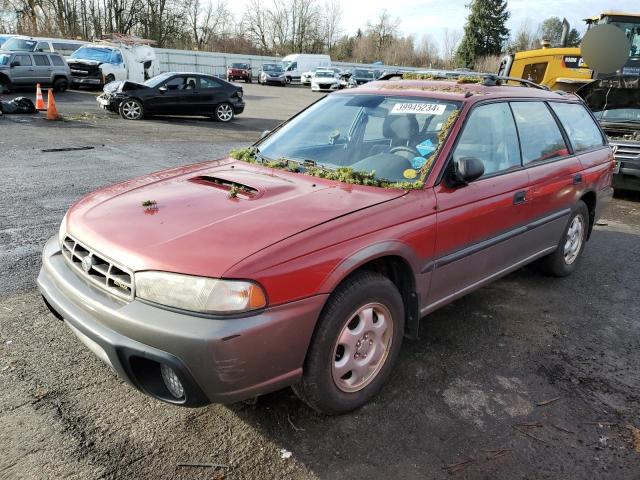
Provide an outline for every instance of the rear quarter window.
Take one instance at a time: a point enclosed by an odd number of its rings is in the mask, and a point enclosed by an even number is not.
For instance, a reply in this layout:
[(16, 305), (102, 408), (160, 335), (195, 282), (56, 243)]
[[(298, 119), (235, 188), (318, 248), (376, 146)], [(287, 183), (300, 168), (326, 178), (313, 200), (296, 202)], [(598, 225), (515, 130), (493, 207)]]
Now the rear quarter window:
[(560, 120), (568, 136), (574, 150), (577, 152), (588, 150), (600, 147), (604, 145), (604, 140), (602, 135), (592, 116), (588, 113), (583, 105), (579, 104), (563, 103), (551, 102), (550, 105)]
[(65, 64), (64, 60), (61, 57), (53, 55), (49, 57), (50, 58), (54, 66), (64, 66)]
[(554, 117), (545, 103), (538, 101), (525, 101), (521, 102), (512, 102), (511, 106), (517, 125), (521, 147), (523, 163), (527, 164), (545, 161), (565, 156), (569, 153), (562, 134)]

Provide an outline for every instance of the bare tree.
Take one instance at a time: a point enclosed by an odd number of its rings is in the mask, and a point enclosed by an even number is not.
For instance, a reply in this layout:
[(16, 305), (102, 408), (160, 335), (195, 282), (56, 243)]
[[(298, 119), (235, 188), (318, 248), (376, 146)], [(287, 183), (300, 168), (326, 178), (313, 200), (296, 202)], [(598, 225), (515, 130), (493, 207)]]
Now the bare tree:
[(508, 44), (507, 49), (514, 52), (528, 50), (533, 48), (537, 41), (536, 35), (533, 30), (531, 20), (528, 18), (523, 21), (513, 37)]
[(452, 68), (455, 63), (455, 58), (456, 52), (463, 35), (462, 30), (452, 30), (448, 28), (444, 28), (441, 42), (442, 52), (442, 59), (443, 63), (446, 68)]
[(323, 27), (325, 34), (325, 42), (327, 50), (331, 51), (342, 31), (340, 25), (341, 24), (343, 11), (341, 6), (338, 0), (332, 0), (325, 3), (324, 8), (324, 23)]

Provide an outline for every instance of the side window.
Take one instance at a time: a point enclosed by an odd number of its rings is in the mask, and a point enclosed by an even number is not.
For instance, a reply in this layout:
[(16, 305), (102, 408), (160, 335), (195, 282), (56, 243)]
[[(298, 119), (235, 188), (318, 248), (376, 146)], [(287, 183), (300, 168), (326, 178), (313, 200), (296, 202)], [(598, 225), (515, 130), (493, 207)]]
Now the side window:
[(38, 43), (35, 48), (34, 51), (39, 52), (49, 52), (50, 50), (49, 44), (46, 42), (38, 42)]
[(529, 64), (525, 66), (523, 71), (522, 78), (536, 83), (540, 83), (543, 81), (544, 77), (547, 67), (547, 62), (541, 63)]
[(289, 67), (288, 70), (291, 71), (297, 70), (297, 62), (292, 62)]
[(112, 51), (110, 61), (110, 63), (117, 65), (119, 65), (123, 63), (122, 54), (118, 51)]
[(211, 78), (205, 77), (200, 77), (200, 87), (203, 89), (211, 89), (220, 88), (221, 84), (216, 80)]
[(520, 138), (521, 147), (524, 164), (547, 160), (568, 155), (569, 152), (559, 128), (554, 118), (545, 103), (536, 101), (512, 102), (511, 105), (516, 121)]
[(54, 66), (64, 66), (65, 64), (64, 60), (59, 56), (55, 55), (51, 55), (49, 58)]
[(184, 77), (181, 76), (177, 76), (167, 81), (164, 85), (169, 90), (177, 90), (182, 88), (184, 84)]
[(33, 55), (34, 62), (36, 66), (50, 66), (49, 58), (45, 55)]
[(14, 61), (18, 61), (20, 66), (31, 66), (32, 64), (31, 58), (30, 55), (17, 55), (14, 57)]
[(454, 162), (464, 157), (475, 157), (483, 162), (485, 170), (484, 176), (521, 166), (520, 153), (516, 128), (511, 111), (507, 103), (495, 103), (479, 106), (472, 110), (453, 153)]
[(551, 102), (550, 105), (560, 120), (564, 128), (575, 151), (579, 152), (602, 146), (604, 143), (602, 135), (598, 127), (583, 105), (579, 104)]

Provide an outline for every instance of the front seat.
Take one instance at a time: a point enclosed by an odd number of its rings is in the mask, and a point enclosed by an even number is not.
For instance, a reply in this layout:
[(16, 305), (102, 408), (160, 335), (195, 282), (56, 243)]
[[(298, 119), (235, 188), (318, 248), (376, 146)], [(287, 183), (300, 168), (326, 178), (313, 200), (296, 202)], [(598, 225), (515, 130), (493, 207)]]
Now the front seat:
[(419, 131), (419, 125), (414, 115), (397, 115), (391, 114), (385, 117), (383, 125), (383, 136), (391, 140), (390, 145), (390, 149), (399, 146), (408, 146), (410, 141), (415, 138)]
[(185, 87), (186, 90), (194, 90), (196, 87), (196, 83), (194, 79), (189, 79)]

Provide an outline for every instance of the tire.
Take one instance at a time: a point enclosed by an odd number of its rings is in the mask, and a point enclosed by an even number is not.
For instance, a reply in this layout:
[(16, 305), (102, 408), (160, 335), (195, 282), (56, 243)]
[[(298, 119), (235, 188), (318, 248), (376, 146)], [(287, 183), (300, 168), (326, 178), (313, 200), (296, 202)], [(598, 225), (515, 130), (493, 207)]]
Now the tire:
[(54, 80), (53, 85), (53, 90), (56, 92), (65, 92), (68, 88), (68, 82), (66, 79), (62, 78), (58, 78)]
[(0, 94), (6, 93), (10, 93), (11, 84), (9, 80), (6, 78), (0, 77)]
[(251, 77), (247, 77), (245, 81), (247, 83), (252, 83), (252, 79)]
[[(401, 295), (393, 283), (386, 277), (375, 272), (363, 271), (354, 274), (339, 285), (329, 298), (318, 321), (304, 364), (302, 378), (293, 388), (298, 397), (316, 411), (329, 415), (341, 414), (357, 409), (369, 401), (381, 388), (391, 371), (400, 351), (404, 330), (404, 307)], [(377, 334), (375, 329), (385, 325), (387, 329)], [(385, 321), (377, 327), (382, 317)], [(360, 367), (361, 375), (356, 371)]]
[(234, 117), (234, 113), (232, 105), (228, 102), (224, 102), (216, 106), (215, 110), (214, 115), (215, 120), (225, 123), (232, 121)]
[(105, 85), (111, 82), (115, 81), (115, 76), (112, 74), (110, 74), (105, 77)]
[(552, 276), (563, 277), (570, 275), (577, 267), (582, 257), (589, 229), (589, 212), (586, 204), (582, 201), (578, 201), (576, 207), (573, 211), (563, 233), (557, 249), (552, 253), (542, 258), (540, 262), (540, 266), (544, 273)]
[(142, 104), (139, 100), (130, 98), (122, 101), (118, 108), (119, 113), (123, 119), (130, 120), (137, 120), (141, 119), (144, 115), (144, 108)]
[(291, 81), (291, 77), (287, 76), (285, 78), (286, 84), (290, 84), (292, 80)]

